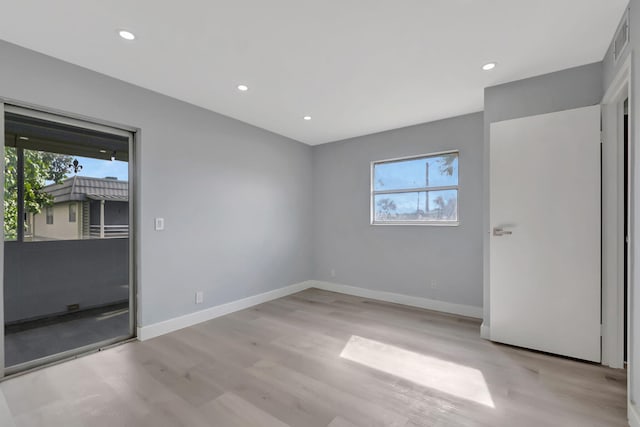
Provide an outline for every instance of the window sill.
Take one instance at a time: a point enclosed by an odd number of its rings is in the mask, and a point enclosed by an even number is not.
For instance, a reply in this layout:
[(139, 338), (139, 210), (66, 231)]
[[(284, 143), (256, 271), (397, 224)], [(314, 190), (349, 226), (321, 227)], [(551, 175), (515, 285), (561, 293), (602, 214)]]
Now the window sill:
[(446, 222), (373, 222), (369, 225), (376, 226), (424, 226), (447, 227), (456, 227), (460, 225), (460, 221), (450, 221)]

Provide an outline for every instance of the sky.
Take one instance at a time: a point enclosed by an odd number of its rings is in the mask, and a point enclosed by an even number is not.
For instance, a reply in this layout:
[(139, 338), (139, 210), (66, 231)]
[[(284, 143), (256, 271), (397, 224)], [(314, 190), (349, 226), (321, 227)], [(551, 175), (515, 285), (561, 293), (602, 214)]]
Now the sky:
[(115, 177), (119, 180), (128, 181), (128, 162), (97, 159), (81, 157), (76, 157), (73, 159), (77, 159), (83, 168), (76, 174), (71, 170), (68, 175), (70, 177), (76, 175), (80, 176), (100, 178), (111, 177)]
[[(427, 170), (428, 172), (428, 187), (458, 185), (458, 158), (453, 161), (453, 173), (449, 175), (441, 172), (442, 156), (437, 156), (403, 161), (376, 164), (374, 170), (374, 187), (375, 191), (427, 187)], [(395, 204), (397, 213), (414, 213), (418, 207), (424, 210), (432, 210), (438, 207), (434, 200), (442, 196), (446, 201), (457, 198), (457, 190), (429, 191), (429, 205), (427, 209), (426, 202), (427, 193), (423, 192), (417, 192), (376, 196), (376, 201), (383, 198), (392, 200)]]
[(427, 186), (426, 177), (428, 164), (428, 177), (429, 181), (428, 186), (442, 186), (457, 185), (458, 177), (458, 159), (456, 158), (453, 163), (453, 171), (452, 175), (444, 174), (441, 172), (442, 156), (437, 157), (423, 158), (418, 159), (375, 164), (375, 181), (374, 185), (376, 191), (409, 188), (418, 188)]

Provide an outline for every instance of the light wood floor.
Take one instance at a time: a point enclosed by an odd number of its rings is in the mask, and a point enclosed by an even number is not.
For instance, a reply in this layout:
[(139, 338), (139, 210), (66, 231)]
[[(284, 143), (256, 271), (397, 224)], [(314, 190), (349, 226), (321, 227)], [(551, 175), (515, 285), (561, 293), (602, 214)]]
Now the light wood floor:
[(262, 426), (340, 427), (363, 426), (626, 426), (626, 393), (625, 372), (491, 343), (479, 337), (479, 321), (312, 289), (148, 341), (130, 343), (0, 383), (7, 405), (0, 394), (0, 425), (5, 426), (125, 426)]

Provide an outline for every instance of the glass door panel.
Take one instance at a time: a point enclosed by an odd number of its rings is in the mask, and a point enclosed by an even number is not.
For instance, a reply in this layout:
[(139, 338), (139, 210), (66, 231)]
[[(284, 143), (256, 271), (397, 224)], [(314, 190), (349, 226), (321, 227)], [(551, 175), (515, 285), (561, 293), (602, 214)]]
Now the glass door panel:
[(130, 262), (129, 153), (130, 136), (105, 132), (53, 120), (7, 112), (5, 118), (4, 304), (4, 345), (5, 367), (10, 371), (16, 371), (128, 338), (133, 334)]

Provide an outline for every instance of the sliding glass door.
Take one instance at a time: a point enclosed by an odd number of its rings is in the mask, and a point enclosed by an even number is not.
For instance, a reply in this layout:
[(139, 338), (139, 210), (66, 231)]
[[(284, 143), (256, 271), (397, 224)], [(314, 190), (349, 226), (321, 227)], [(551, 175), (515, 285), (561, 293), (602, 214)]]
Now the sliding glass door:
[(133, 223), (130, 153), (132, 145), (132, 134), (122, 130), (6, 105), (4, 115), (5, 152), (4, 193), (4, 261), (3, 284), (4, 337), (3, 346), (5, 373), (11, 373), (101, 347), (133, 336), (135, 323), (131, 256)]

